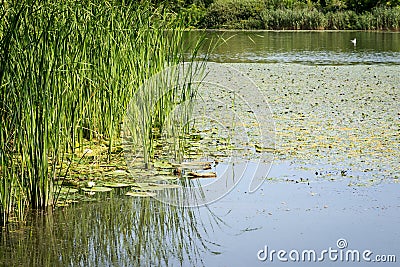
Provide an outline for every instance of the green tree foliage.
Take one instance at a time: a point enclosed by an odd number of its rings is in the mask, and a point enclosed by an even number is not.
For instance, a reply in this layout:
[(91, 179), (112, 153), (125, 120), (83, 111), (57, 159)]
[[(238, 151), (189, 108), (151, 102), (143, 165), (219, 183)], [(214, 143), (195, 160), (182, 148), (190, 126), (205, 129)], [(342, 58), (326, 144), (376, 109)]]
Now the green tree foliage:
[(400, 15), (399, 0), (393, 1), (353, 0), (216, 0), (206, 9), (206, 13), (196, 26), (206, 28), (252, 29), (274, 29), (313, 30), (317, 29), (354, 30), (396, 30), (400, 29), (399, 19)]
[(354, 11), (357, 12), (369, 11), (373, 8), (382, 4), (381, 1), (371, 0), (347, 0), (347, 5), (349, 9)]
[[(400, 6), (400, 0), (259, 0), (255, 2), (261, 3), (270, 9), (278, 9), (287, 8), (291, 9), (302, 8), (317, 8), (324, 12), (342, 10), (351, 10), (359, 13), (365, 11), (371, 11), (373, 8), (381, 6), (392, 7)], [(191, 5), (201, 6), (208, 7), (213, 3), (224, 2), (220, 0), (174, 0), (170, 1), (160, 0), (152, 0), (152, 2), (156, 4), (167, 3), (172, 7), (187, 7)]]

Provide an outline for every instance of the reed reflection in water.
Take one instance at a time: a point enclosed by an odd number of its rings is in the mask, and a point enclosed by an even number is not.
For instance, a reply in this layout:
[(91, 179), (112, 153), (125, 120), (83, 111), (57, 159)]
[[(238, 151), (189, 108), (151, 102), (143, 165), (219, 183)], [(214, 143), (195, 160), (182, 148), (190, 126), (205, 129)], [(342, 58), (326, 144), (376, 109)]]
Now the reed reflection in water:
[[(23, 230), (2, 232), (1, 236), (0, 265), (11, 266), (153, 266), (168, 266), (172, 264), (199, 266), (203, 265), (200, 255), (206, 251), (213, 253), (217, 245), (207, 240), (207, 234), (203, 222), (198, 218), (199, 210), (194, 208), (187, 208), (165, 204), (152, 198), (122, 198), (114, 195), (101, 202), (80, 204), (75, 208), (70, 208), (50, 214), (36, 214), (31, 216)], [(210, 221), (216, 228), (221, 222), (210, 211)]]

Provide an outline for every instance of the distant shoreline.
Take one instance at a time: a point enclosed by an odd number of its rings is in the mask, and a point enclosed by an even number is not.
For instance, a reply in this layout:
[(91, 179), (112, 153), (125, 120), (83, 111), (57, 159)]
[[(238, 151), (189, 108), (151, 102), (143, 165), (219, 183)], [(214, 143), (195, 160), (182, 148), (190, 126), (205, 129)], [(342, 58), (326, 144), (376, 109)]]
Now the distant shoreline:
[(298, 30), (288, 29), (279, 30), (257, 29), (230, 29), (220, 28), (216, 29), (208, 28), (203, 29), (201, 28), (188, 28), (183, 31), (189, 32), (190, 31), (195, 31), (216, 32), (372, 32), (393, 33), (400, 33), (400, 29), (398, 30), (336, 30), (332, 29), (320, 30), (317, 29), (313, 30)]
[(181, 14), (179, 18), (189, 27), (204, 29), (263, 30), (337, 30), (362, 30), (385, 31), (400, 31), (400, 8), (397, 6), (377, 6), (372, 8), (356, 9), (358, 8), (343, 7), (339, 9), (330, 9), (319, 7), (316, 5), (300, 5), (296, 7), (273, 7), (266, 5), (262, 0), (256, 0), (241, 2), (234, 0), (223, 0), (217, 1), (205, 8), (196, 8), (196, 6), (191, 6), (181, 9)]

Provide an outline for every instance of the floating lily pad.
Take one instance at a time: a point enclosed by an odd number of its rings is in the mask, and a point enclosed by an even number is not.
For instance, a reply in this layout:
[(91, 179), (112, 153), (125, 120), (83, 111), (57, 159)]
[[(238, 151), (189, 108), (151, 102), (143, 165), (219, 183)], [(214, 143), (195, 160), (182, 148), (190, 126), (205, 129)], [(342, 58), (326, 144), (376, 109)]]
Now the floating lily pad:
[(196, 178), (213, 178), (217, 176), (215, 172), (206, 172), (202, 173), (196, 172), (190, 172), (189, 171), (188, 176)]
[(107, 182), (103, 184), (104, 187), (117, 188), (122, 188), (130, 186), (129, 184), (123, 183), (121, 183)]
[(171, 174), (171, 171), (161, 170), (156, 173), (159, 175), (167, 175), (167, 176)]
[(175, 164), (174, 166), (181, 168), (192, 169), (211, 169), (211, 162), (204, 162), (195, 161), (191, 162), (183, 162), (180, 164)]
[(152, 197), (156, 196), (156, 193), (152, 192), (135, 191), (131, 192), (127, 192), (125, 195), (127, 196), (138, 197)]
[(137, 183), (132, 186), (132, 190), (151, 191), (156, 191), (165, 189), (178, 188), (182, 186), (180, 186), (175, 184), (171, 184), (165, 183), (166, 184), (150, 183)]
[(128, 175), (128, 173), (124, 170), (116, 170), (112, 172), (111, 175), (118, 176), (124, 175)]
[(255, 149), (257, 153), (268, 152), (272, 153), (276, 150), (274, 148), (270, 147), (263, 147), (256, 144), (255, 145)]
[(79, 190), (76, 188), (62, 187), (60, 191), (60, 193), (65, 194), (69, 194), (70, 192), (70, 194), (78, 192)]
[(151, 191), (159, 190), (163, 190), (163, 188), (155, 186), (150, 185), (152, 184), (146, 183), (134, 183), (136, 184), (132, 185), (132, 189), (134, 190)]
[(97, 186), (96, 187), (88, 188), (82, 188), (83, 191), (88, 192), (108, 192), (112, 190), (112, 188), (107, 187), (103, 187)]
[(157, 161), (158, 162), (154, 162), (154, 166), (155, 168), (166, 169), (170, 169), (174, 168), (171, 163), (167, 162)]
[(68, 180), (66, 179), (62, 181), (61, 184), (63, 186), (77, 186), (79, 185), (78, 182), (77, 182), (73, 180)]

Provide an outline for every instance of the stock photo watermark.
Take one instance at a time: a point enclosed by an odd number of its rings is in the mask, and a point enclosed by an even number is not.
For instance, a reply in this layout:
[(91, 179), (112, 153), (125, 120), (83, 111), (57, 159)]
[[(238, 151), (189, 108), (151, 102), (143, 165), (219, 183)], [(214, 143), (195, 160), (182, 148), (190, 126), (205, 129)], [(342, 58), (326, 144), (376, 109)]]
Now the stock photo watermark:
[(341, 238), (337, 240), (335, 247), (329, 247), (325, 249), (318, 250), (312, 249), (307, 249), (301, 250), (293, 249), (289, 251), (282, 249), (277, 250), (275, 249), (270, 249), (266, 244), (263, 249), (262, 249), (257, 252), (257, 260), (264, 262), (350, 262), (393, 263), (397, 261), (396, 255), (392, 254), (376, 254), (370, 249), (361, 250), (349, 248), (349, 245), (346, 239)]

